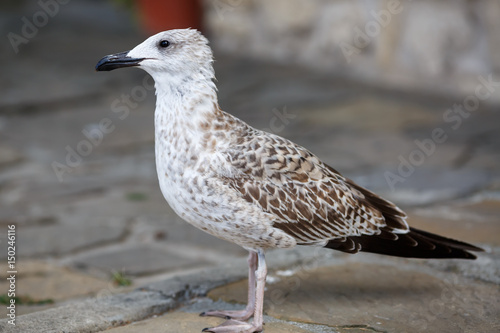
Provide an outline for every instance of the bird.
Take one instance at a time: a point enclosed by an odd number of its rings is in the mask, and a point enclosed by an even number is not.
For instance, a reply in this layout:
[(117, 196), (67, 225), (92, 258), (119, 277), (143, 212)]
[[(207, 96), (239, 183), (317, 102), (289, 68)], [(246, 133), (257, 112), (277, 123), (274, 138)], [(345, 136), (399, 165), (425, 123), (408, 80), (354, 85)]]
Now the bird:
[(343, 176), (307, 149), (284, 138), (252, 127), (219, 107), (213, 64), (214, 58), (207, 38), (195, 29), (173, 29), (153, 35), (129, 51), (104, 56), (96, 65), (96, 71), (107, 71), (127, 67), (137, 67), (149, 73), (155, 81), (156, 105), (154, 117), (155, 135), (155, 157), (159, 186), (164, 197), (173, 210), (183, 219), (194, 226), (216, 237), (236, 244), (248, 250), (248, 305), (242, 310), (202, 312), (201, 316), (214, 316), (226, 319), (220, 326), (202, 329), (203, 332), (263, 332), (263, 305), (267, 268), (265, 260), (266, 251), (276, 248), (291, 248), (298, 245), (323, 247), (348, 253), (368, 252), (400, 257), (421, 258), (452, 258), (475, 259), (474, 251), (484, 251), (479, 247), (411, 227), (407, 223), (407, 215), (394, 204)]

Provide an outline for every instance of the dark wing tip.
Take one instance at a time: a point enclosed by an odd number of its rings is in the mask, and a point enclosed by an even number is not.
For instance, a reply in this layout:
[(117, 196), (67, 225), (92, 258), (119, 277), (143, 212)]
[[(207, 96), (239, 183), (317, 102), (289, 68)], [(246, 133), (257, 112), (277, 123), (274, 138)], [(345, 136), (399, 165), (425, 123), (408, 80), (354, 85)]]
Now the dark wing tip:
[(361, 251), (400, 257), (438, 259), (450, 258), (469, 259), (476, 259), (476, 256), (468, 251), (480, 252), (485, 250), (473, 245), (420, 230), (414, 228), (410, 228), (410, 232), (403, 234), (396, 234), (398, 239), (392, 239), (389, 237), (380, 237), (380, 235), (368, 235), (348, 237), (345, 239), (333, 239), (328, 242), (325, 247), (349, 253), (354, 253)]

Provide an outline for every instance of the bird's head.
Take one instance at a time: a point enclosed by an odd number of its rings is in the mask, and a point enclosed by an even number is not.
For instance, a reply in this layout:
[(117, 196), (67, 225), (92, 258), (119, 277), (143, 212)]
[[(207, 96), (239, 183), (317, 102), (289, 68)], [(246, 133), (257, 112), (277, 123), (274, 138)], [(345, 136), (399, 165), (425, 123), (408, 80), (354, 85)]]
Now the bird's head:
[(152, 36), (131, 50), (103, 57), (96, 65), (96, 71), (108, 71), (124, 67), (138, 67), (145, 70), (154, 78), (156, 82), (168, 79), (168, 77), (190, 77), (202, 75), (211, 79), (213, 75), (212, 63), (213, 59), (212, 51), (208, 45), (208, 41), (199, 31), (192, 29), (177, 29), (161, 32)]

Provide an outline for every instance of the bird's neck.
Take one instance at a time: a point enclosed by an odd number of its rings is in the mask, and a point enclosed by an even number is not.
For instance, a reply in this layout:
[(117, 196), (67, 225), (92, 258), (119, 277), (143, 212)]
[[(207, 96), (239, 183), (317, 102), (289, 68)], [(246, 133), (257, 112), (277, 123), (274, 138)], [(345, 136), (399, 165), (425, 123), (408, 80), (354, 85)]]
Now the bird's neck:
[(218, 106), (216, 88), (210, 73), (205, 73), (201, 72), (190, 76), (173, 76), (165, 77), (165, 80), (155, 78), (155, 85), (157, 97), (155, 116), (155, 128), (157, 145), (172, 146), (171, 149), (178, 149), (181, 147), (173, 147), (178, 141), (193, 148), (200, 143), (213, 122), (217, 120), (221, 112)]
[(201, 72), (189, 76), (183, 75), (165, 75), (160, 78), (155, 78), (155, 84), (157, 99), (156, 106), (156, 118), (160, 120), (164, 119), (170, 121), (176, 122), (183, 119), (192, 121), (198, 118), (206, 116), (210, 117), (218, 108), (214, 107), (218, 104), (217, 97), (216, 87), (213, 81), (213, 77), (210, 72), (207, 73)]

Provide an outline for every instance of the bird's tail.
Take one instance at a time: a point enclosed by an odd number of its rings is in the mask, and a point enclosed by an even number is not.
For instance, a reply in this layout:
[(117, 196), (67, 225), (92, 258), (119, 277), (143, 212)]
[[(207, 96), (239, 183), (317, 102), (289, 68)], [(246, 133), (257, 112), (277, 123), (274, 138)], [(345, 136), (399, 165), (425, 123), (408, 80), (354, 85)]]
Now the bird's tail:
[(350, 253), (356, 253), (361, 251), (401, 257), (422, 258), (451, 258), (474, 259), (477, 257), (468, 251), (484, 251), (483, 249), (463, 242), (444, 237), (414, 228), (410, 228), (410, 232), (403, 234), (397, 234), (382, 230), (381, 235), (372, 235), (348, 237), (328, 241), (325, 247)]

